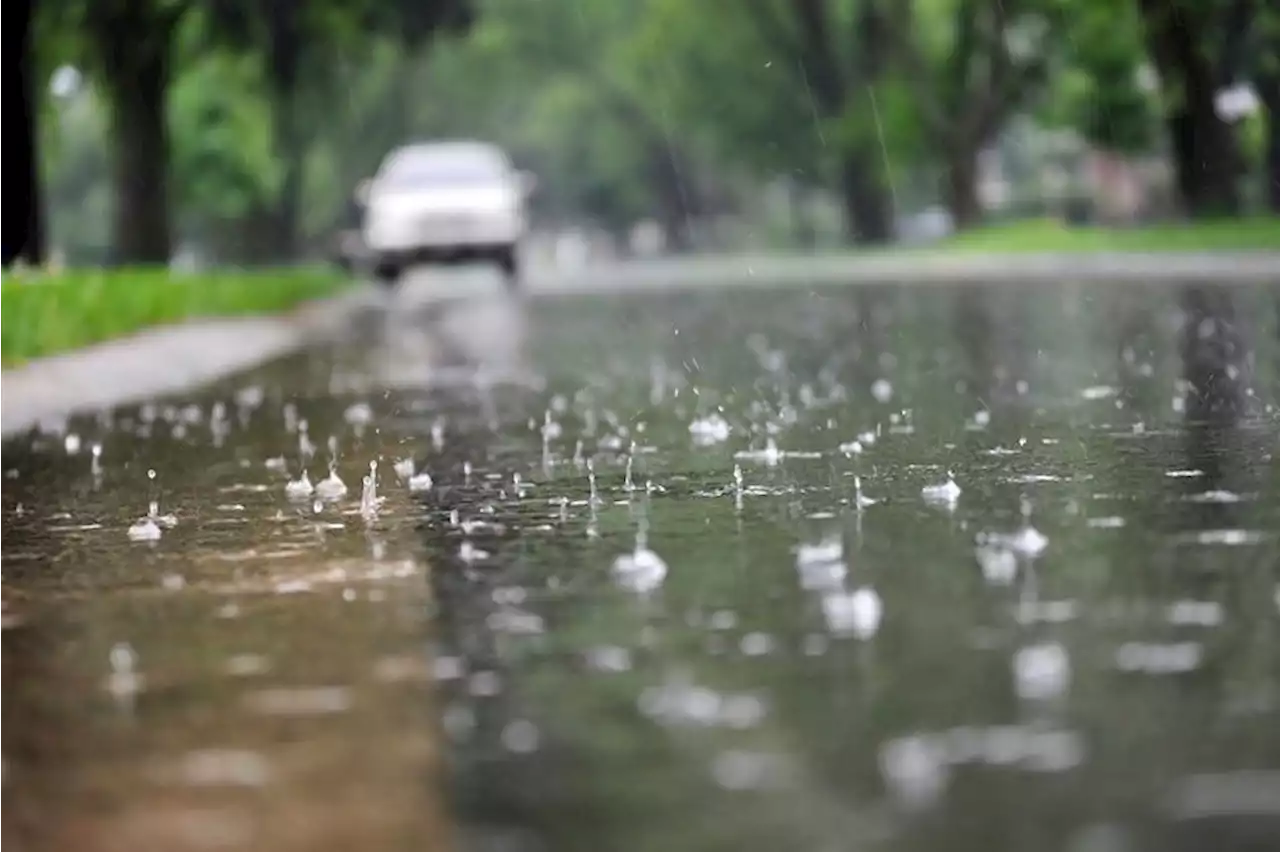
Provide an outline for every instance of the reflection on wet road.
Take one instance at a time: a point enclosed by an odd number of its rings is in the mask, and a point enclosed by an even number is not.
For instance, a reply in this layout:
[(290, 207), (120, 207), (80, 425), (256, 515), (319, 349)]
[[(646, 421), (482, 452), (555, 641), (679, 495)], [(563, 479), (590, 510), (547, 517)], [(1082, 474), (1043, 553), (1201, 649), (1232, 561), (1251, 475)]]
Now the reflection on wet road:
[(1266, 289), (1060, 287), (856, 288), (560, 296), (518, 303), (497, 294), (368, 312), (343, 344), (291, 358), (194, 396), (54, 425), (4, 449), (4, 836), (32, 849), (977, 849), (1264, 849), (1280, 832), (1280, 645), (1277, 292)]

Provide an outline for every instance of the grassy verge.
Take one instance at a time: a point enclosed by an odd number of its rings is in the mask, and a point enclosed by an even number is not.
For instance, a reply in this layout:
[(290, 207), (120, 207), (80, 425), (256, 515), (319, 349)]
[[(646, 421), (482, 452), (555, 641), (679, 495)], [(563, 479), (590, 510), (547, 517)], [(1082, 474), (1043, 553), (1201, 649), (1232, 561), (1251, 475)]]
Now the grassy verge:
[(972, 252), (1160, 252), (1280, 249), (1280, 217), (1270, 217), (1119, 228), (1068, 225), (1057, 221), (1040, 219), (982, 227), (953, 236), (938, 246), (944, 250)]
[(347, 284), (350, 279), (325, 269), (236, 272), (184, 273), (145, 269), (141, 270), (71, 270), (56, 273), (32, 272), (6, 274), (0, 284), (0, 312), (4, 321), (0, 333), (0, 359), (5, 367), (36, 358), (131, 334), (146, 328), (197, 318), (237, 316), (275, 313), (335, 292)]

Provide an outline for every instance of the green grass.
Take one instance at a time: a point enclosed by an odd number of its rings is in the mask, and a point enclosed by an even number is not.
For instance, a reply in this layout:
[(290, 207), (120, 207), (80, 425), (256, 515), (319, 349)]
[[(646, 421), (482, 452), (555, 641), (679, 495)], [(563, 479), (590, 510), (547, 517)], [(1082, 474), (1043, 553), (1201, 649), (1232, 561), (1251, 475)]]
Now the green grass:
[(148, 328), (192, 319), (278, 313), (310, 300), (330, 295), (346, 285), (349, 279), (330, 270), (318, 269), (242, 272), (176, 273), (165, 270), (83, 270), (59, 272), (16, 272), (6, 274), (0, 284), (0, 311), (4, 323), (0, 329), (0, 360), (6, 366), (116, 338)]
[(1280, 249), (1280, 217), (1211, 221), (1124, 228), (1092, 226), (1072, 226), (1054, 220), (1040, 219), (982, 227), (958, 234), (940, 244), (940, 249), (970, 252), (1155, 252)]

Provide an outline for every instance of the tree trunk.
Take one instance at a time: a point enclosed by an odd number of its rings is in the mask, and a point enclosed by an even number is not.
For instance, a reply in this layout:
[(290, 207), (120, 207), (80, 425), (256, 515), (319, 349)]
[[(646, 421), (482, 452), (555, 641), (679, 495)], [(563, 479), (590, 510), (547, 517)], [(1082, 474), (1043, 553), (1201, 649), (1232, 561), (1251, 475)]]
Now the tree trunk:
[(971, 146), (960, 144), (952, 148), (947, 158), (944, 195), (955, 230), (963, 230), (980, 224), (983, 212), (978, 193), (978, 156)]
[(282, 168), (282, 181), (272, 224), (273, 256), (281, 260), (295, 260), (298, 253), (300, 228), (299, 223), (303, 182), (303, 165), (305, 145), (301, 132), (299, 110), (297, 102), (302, 43), (297, 20), (298, 11), (293, 3), (269, 3), (268, 23), (269, 57), (268, 72), (272, 106), (274, 153)]
[(36, 69), (32, 38), (34, 0), (25, 0), (18, 9), (19, 41), (14, 47), (18, 50), (18, 77), (16, 91), (8, 92), (17, 98), (16, 116), (22, 124), (18, 132), (16, 175), (19, 182), (11, 192), (23, 208), (17, 217), (7, 217), (11, 224), (5, 232), (3, 242), (3, 264), (6, 268), (19, 259), (30, 265), (41, 266), (45, 257), (45, 236), (41, 187), (39, 179), (37, 146), (39, 99), (36, 95)]
[(870, 164), (875, 161), (855, 151), (846, 155), (841, 167), (840, 185), (846, 220), (846, 228), (852, 241), (858, 245), (876, 245), (890, 243), (894, 234), (890, 199), (876, 168)]
[(105, 80), (109, 96), (115, 205), (112, 224), (114, 260), (119, 264), (168, 264), (173, 252), (168, 191), (169, 187), (170, 141), (165, 107), (170, 80), (170, 47), (173, 28), (156, 26), (146, 33), (121, 25), (102, 32)]
[(660, 223), (663, 229), (667, 250), (673, 253), (689, 252), (693, 247), (690, 223), (695, 212), (691, 200), (692, 187), (687, 184), (679, 160), (679, 154), (664, 138), (651, 140), (648, 150), (650, 165), (649, 169), (659, 210)]
[(1240, 211), (1240, 200), (1236, 184), (1241, 162), (1233, 128), (1217, 114), (1215, 102), (1218, 80), (1199, 42), (1204, 36), (1195, 20), (1196, 16), (1186, 4), (1157, 0), (1140, 0), (1147, 45), (1162, 80), (1169, 105), (1166, 120), (1174, 155), (1176, 182), (1187, 213), (1193, 217), (1234, 215)]
[(1280, 215), (1280, 73), (1262, 78), (1257, 83), (1256, 88), (1266, 114), (1267, 135), (1264, 156), (1264, 198), (1268, 211)]

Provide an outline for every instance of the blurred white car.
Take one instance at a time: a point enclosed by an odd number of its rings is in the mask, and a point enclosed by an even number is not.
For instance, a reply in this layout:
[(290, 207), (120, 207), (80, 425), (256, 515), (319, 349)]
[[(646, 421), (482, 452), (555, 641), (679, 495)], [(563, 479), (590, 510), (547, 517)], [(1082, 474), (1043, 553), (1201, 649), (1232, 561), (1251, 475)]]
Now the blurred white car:
[(518, 250), (527, 228), (525, 205), (534, 183), (532, 176), (514, 168), (504, 151), (490, 144), (471, 141), (452, 141), (406, 145), (389, 153), (373, 178), (356, 189), (364, 208), (362, 234), (365, 250), (379, 280), (393, 285), (408, 266), (426, 263), (448, 264), (479, 260), (497, 263), (512, 286), (518, 282)]

